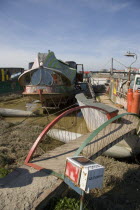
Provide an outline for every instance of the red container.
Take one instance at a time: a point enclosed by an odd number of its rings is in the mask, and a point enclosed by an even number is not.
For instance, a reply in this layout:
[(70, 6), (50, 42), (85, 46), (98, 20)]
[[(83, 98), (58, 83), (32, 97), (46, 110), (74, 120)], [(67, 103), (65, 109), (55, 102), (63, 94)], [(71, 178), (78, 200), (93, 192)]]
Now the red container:
[(133, 94), (133, 98), (131, 110), (132, 113), (140, 114), (140, 93), (137, 89)]
[(133, 89), (128, 89), (127, 98), (127, 111), (130, 112), (131, 112), (132, 105), (133, 97)]

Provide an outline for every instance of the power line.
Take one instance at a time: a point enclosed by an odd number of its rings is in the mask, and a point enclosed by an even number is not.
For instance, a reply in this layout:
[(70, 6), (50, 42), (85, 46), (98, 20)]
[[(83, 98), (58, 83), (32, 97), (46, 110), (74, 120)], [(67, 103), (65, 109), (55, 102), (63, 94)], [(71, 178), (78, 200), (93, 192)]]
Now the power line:
[(126, 66), (119, 61), (114, 58), (112, 59), (114, 60), (126, 68), (128, 67)]
[(99, 69), (103, 69), (106, 65), (107, 67), (108, 63), (111, 63), (111, 59), (109, 59), (105, 65), (101, 65), (103, 66)]

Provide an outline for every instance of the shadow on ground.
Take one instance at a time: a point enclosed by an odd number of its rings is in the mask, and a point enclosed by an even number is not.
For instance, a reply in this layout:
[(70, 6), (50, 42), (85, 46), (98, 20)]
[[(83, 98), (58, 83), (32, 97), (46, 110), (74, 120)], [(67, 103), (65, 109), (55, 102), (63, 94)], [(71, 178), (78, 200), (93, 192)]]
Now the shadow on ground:
[(52, 174), (52, 171), (51, 170), (47, 170), (43, 169), (45, 170), (36, 171), (33, 169), (31, 169), (35, 171), (33, 172), (30, 171), (26, 168), (18, 168), (16, 169), (5, 177), (4, 178), (0, 178), (0, 188), (13, 188), (26, 186), (32, 183), (34, 178), (37, 177), (44, 177)]

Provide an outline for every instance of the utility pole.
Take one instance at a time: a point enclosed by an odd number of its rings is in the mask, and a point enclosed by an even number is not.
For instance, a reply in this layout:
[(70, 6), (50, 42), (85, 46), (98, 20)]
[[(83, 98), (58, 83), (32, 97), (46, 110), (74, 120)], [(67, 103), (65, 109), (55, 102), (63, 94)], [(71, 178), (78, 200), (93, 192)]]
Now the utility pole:
[(110, 74), (113, 75), (113, 58), (111, 58), (111, 69)]
[(136, 62), (137, 58), (137, 54), (135, 53), (131, 53), (130, 51), (126, 53), (125, 56), (130, 57), (136, 58), (135, 59), (130, 65), (128, 75), (128, 89), (130, 86), (130, 81), (131, 75), (131, 71), (132, 67), (131, 69), (132, 64)]

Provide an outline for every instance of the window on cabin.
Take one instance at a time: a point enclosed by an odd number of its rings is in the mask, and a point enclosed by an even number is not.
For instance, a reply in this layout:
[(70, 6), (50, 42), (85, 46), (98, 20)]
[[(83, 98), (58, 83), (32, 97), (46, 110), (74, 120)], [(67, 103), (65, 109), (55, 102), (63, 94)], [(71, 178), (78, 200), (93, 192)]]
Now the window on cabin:
[(70, 85), (70, 84), (69, 80), (65, 77), (54, 72), (51, 75), (47, 70), (43, 69), (38, 69), (31, 74), (30, 73), (25, 76), (25, 81), (26, 85), (44, 85), (51, 86), (52, 84), (57, 85)]
[(34, 85), (44, 85), (51, 86), (53, 82), (53, 79), (50, 73), (43, 69), (37, 69), (31, 76), (31, 84)]
[(56, 74), (58, 73), (53, 72), (52, 77), (53, 77), (53, 81), (55, 85), (70, 85), (70, 81), (65, 77), (62, 75)]
[(51, 86), (53, 83), (53, 79), (50, 73), (43, 69), (41, 72), (42, 75), (40, 84), (43, 85)]
[(137, 78), (136, 83), (136, 85), (140, 85), (140, 78)]
[(55, 73), (52, 74), (53, 79), (53, 83), (56, 85), (63, 85), (63, 83), (60, 75), (59, 75)]
[(38, 69), (32, 73), (31, 78), (31, 84), (34, 85), (39, 85), (41, 81), (41, 69)]
[(25, 84), (28, 85), (30, 84), (31, 79), (30, 74), (27, 74), (25, 77)]

